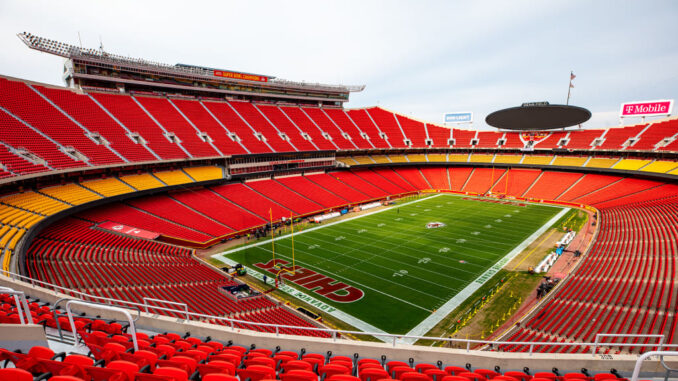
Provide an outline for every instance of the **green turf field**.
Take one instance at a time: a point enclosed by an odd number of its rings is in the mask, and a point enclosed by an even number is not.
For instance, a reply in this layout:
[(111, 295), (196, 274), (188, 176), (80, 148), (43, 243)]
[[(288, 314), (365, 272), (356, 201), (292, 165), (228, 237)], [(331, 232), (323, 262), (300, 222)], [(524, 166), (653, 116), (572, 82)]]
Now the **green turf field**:
[[(443, 194), (408, 203), (402, 202), (396, 206), (379, 212), (344, 221), (294, 235), (294, 248), (296, 264), (364, 291), (364, 296), (356, 301), (345, 303), (334, 301), (288, 282), (292, 286), (346, 313), (389, 333), (405, 334), (459, 292), (555, 216), (562, 208), (530, 204), (524, 206), (499, 204), (465, 199), (459, 196)], [(229, 259), (263, 272), (252, 264), (269, 262), (272, 257), (272, 248), (270, 243), (215, 255), (217, 259), (223, 254)], [(275, 239), (275, 258), (292, 261), (292, 239), (287, 236)], [(425, 226), (430, 222), (443, 222), (444, 227), (430, 229)]]

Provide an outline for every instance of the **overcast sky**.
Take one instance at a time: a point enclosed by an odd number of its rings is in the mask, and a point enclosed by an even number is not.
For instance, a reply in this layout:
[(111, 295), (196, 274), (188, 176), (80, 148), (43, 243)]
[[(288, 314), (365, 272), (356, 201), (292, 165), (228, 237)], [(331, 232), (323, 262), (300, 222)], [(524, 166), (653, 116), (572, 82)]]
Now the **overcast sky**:
[(366, 84), (364, 92), (353, 94), (347, 108), (379, 105), (406, 115), (441, 124), (444, 112), (474, 111), (474, 128), (486, 128), (484, 117), (492, 111), (530, 101), (565, 103), (571, 69), (577, 76), (570, 103), (590, 109), (594, 115), (585, 127), (606, 127), (616, 125), (620, 103), (634, 100), (675, 99), (678, 95), (678, 1), (576, 1), (391, 1), (167, 1), (66, 1), (40, 1), (0, 0), (0, 74), (61, 85), (62, 59), (27, 49), (15, 35), (26, 32), (77, 45), (79, 31), (84, 48), (98, 48), (101, 36), (105, 51), (167, 63), (186, 63), (270, 75), (291, 80), (337, 84)]

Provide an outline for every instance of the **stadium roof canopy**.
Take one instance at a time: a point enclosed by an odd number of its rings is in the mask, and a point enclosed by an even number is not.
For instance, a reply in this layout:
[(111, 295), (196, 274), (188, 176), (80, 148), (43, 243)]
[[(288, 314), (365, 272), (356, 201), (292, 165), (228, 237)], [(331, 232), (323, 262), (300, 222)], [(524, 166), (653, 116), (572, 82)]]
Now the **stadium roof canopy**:
[(590, 111), (584, 108), (570, 105), (552, 105), (547, 102), (535, 102), (531, 103), (524, 103), (520, 106), (499, 110), (488, 115), (485, 120), (488, 125), (502, 129), (519, 130), (545, 130), (563, 128), (577, 125), (585, 122), (590, 119), (591, 115)]

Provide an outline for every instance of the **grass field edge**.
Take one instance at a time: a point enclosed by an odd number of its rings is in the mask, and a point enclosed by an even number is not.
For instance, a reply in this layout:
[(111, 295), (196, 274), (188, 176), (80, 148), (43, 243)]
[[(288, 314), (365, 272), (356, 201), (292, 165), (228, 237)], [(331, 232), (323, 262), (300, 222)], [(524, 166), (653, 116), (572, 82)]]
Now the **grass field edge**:
[[(295, 233), (295, 236), (301, 235), (310, 232), (342, 223), (365, 217), (370, 216), (390, 210), (399, 208), (408, 205), (432, 199), (443, 195), (443, 193), (432, 195), (425, 195), (418, 199), (386, 208), (381, 209), (368, 213), (360, 214), (360, 215), (320, 225)], [(271, 238), (263, 240), (253, 243), (244, 245), (218, 253), (211, 255), (212, 258), (216, 258), (220, 256), (224, 256), (253, 247), (260, 246), (266, 244), (270, 244), (273, 239)], [(291, 234), (287, 234), (277, 237), (281, 239), (287, 237)]]
[(412, 344), (418, 340), (417, 336), (423, 336), (439, 323), (443, 318), (455, 310), (465, 300), (491, 279), (508, 263), (561, 219), (566, 214), (573, 208), (563, 207), (563, 209), (518, 245), (514, 249), (483, 273), (434, 312), (403, 336), (415, 336), (401, 339), (399, 343)]
[[(368, 334), (375, 334), (371, 336), (388, 343), (378, 335), (388, 335), (388, 333), (380, 329), (337, 308), (319, 300), (311, 296), (306, 293), (288, 285), (280, 285), (278, 289), (283, 292), (293, 297), (311, 305), (326, 313), (331, 315), (336, 318), (359, 329)], [(248, 266), (245, 266), (249, 275), (259, 280), (263, 280), (264, 275)], [(225, 257), (218, 259), (229, 266), (234, 266), (237, 262)]]

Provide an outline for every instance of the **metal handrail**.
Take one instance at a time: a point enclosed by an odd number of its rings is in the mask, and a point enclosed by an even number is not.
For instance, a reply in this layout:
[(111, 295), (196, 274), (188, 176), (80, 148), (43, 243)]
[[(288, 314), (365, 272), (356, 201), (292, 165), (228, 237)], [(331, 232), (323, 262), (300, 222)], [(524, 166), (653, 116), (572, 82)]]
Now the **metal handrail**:
[[(200, 313), (161, 307), (153, 307), (153, 308), (173, 313), (184, 314), (196, 320), (209, 320), (225, 322), (232, 331), (238, 329), (235, 324), (240, 323), (258, 327), (271, 327), (275, 329), (275, 334), (280, 335), (280, 329), (289, 328), (308, 331), (325, 332), (331, 335), (332, 340), (336, 341), (338, 335), (342, 334), (372, 336), (378, 338), (384, 338), (386, 342), (392, 343), (394, 347), (398, 344), (398, 340), (407, 338), (412, 339), (461, 344), (465, 344), (467, 353), (471, 351), (471, 345), (486, 345), (493, 349), (503, 345), (529, 345), (528, 355), (533, 355), (535, 346), (560, 346), (564, 347), (583, 346), (588, 347), (595, 356), (596, 343), (586, 342), (571, 343), (563, 342), (521, 342), (462, 339), (424, 336), (403, 335), (383, 333), (332, 329), (316, 327), (308, 327), (280, 324), (262, 323), (205, 314)], [(44, 284), (75, 294), (83, 295), (89, 298), (104, 300), (124, 306), (145, 307), (144, 304), (107, 298), (91, 295), (34, 279), (17, 274), (9, 273), (14, 277), (25, 279)], [(638, 343), (615, 343), (614, 346), (625, 347), (638, 346)], [(678, 348), (678, 344), (662, 344), (662, 348)], [(639, 335), (639, 337), (653, 337), (657, 335)]]
[[(57, 307), (60, 303), (64, 301), (76, 300), (78, 299), (66, 298), (61, 298), (56, 301), (53, 305), (53, 311), (54, 320), (56, 325), (57, 331), (62, 342), (63, 340), (63, 332), (57, 313)], [(128, 307), (137, 310), (137, 317), (133, 319), (136, 322), (141, 316), (141, 310), (135, 306)], [(102, 303), (89, 301), (89, 303), (101, 305), (107, 305)], [(72, 325), (70, 329), (75, 329)], [(88, 318), (90, 316), (84, 316)]]
[[(8, 287), (0, 287), (0, 294), (6, 294), (13, 295), (20, 320), (20, 324), (33, 324), (32, 315), (30, 314), (30, 310), (27, 303), (25, 293), (21, 291), (17, 291), (12, 289)], [(24, 312), (27, 318), (24, 321)]]
[(652, 356), (658, 356), (661, 364), (667, 370), (667, 374), (673, 371), (678, 371), (678, 370), (670, 368), (664, 363), (664, 356), (678, 356), (678, 351), (651, 351), (640, 355), (636, 361), (632, 375), (631, 381), (637, 381), (640, 373), (640, 369), (644, 361), (648, 358)]
[[(655, 344), (658, 348), (658, 351), (662, 351), (665, 344), (664, 343), (665, 335), (661, 334), (610, 334), (598, 333), (595, 337), (595, 344), (593, 354), (595, 355), (597, 351), (597, 347), (602, 344), (611, 345), (620, 345), (626, 343), (612, 343), (614, 342), (606, 343), (601, 343), (598, 339), (604, 337), (627, 338), (657, 338), (659, 342)], [(638, 345), (634, 343), (633, 345)]]
[[(148, 301), (153, 301), (167, 304), (171, 304), (181, 306), (183, 306), (185, 311), (186, 316), (186, 320), (190, 320), (189, 312), (188, 309), (188, 305), (185, 303), (175, 302), (167, 300), (147, 297), (143, 297), (144, 304), (146, 313), (149, 313), (149, 306), (147, 302)], [(151, 308), (162, 308), (160, 307), (155, 307), (151, 306)]]
[(74, 340), (74, 348), (79, 344), (80, 339), (74, 324), (73, 313), (71, 310), (71, 305), (79, 305), (84, 307), (97, 308), (122, 313), (127, 319), (129, 323), (128, 330), (131, 330), (130, 334), (132, 338), (134, 350), (138, 351), (138, 345), (135, 326), (131, 314), (126, 310), (122, 308), (92, 303), (76, 300), (71, 300), (66, 303), (66, 310), (70, 325), (73, 330)]

